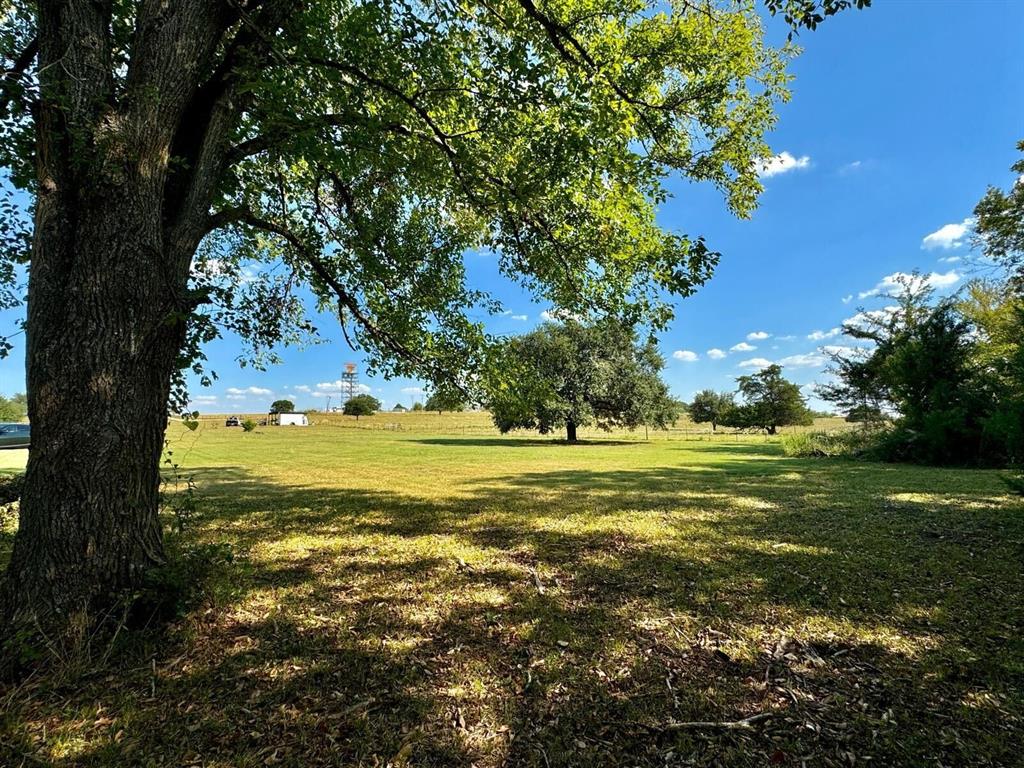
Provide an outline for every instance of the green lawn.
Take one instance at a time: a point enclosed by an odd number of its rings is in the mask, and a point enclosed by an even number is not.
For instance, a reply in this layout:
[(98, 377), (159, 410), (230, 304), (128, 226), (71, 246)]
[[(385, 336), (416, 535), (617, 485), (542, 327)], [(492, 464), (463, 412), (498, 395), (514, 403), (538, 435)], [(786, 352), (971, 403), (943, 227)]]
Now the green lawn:
[[(303, 428), (265, 428), (251, 435), (206, 424), (196, 434), (174, 428), (168, 440), (175, 457), (198, 482), (201, 517), (192, 538), (231, 543), (239, 556), (206, 603), (149, 648), (122, 655), (77, 680), (37, 679), (0, 693), (0, 765), (416, 766), (915, 765), (1020, 765), (1024, 726), (1024, 508), (994, 473), (784, 458), (777, 443), (760, 438), (703, 440), (621, 439), (570, 446), (546, 439), (498, 437), (468, 421), (459, 428), (345, 429), (329, 424)], [(680, 721), (732, 721), (771, 712), (747, 729), (673, 727)], [(1, 562), (10, 536), (0, 538)]]

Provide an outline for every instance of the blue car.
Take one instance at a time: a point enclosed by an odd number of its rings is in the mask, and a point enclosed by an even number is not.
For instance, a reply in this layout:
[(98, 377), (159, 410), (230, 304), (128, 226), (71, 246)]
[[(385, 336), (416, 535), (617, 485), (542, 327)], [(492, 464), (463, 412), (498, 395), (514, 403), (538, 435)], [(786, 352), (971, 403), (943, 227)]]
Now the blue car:
[(19, 423), (0, 423), (0, 449), (28, 448), (30, 445), (30, 425)]

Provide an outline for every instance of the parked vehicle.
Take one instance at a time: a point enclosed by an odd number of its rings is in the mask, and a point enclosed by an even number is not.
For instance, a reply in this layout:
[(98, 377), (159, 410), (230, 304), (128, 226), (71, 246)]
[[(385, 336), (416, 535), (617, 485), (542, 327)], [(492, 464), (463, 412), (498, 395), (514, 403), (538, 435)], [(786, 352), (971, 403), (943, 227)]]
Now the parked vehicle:
[(225, 424), (226, 427), (241, 427), (241, 421), (238, 416), (231, 416), (226, 419)]
[(30, 445), (30, 425), (19, 423), (2, 423), (0, 426), (0, 449), (28, 448)]

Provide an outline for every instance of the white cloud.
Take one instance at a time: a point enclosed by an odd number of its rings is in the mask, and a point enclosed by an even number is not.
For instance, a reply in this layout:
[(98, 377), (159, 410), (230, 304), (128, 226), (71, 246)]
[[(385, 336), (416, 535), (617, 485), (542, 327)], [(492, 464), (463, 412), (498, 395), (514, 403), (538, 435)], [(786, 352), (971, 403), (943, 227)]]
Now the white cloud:
[(510, 319), (518, 321), (526, 321), (528, 318), (528, 316), (524, 314), (517, 315), (510, 315)]
[(830, 355), (840, 354), (845, 355), (849, 355), (855, 353), (863, 352), (864, 350), (849, 346), (841, 345), (826, 345), (819, 348), (821, 352)]
[(973, 218), (969, 217), (958, 224), (946, 224), (939, 229), (925, 236), (922, 241), (922, 249), (951, 249), (960, 247), (964, 243), (965, 239), (975, 222)]
[(293, 387), (294, 391), (304, 393), (309, 393), (311, 390), (309, 386), (305, 385), (298, 385)]
[(244, 400), (247, 399), (245, 395), (231, 394), (226, 396), (226, 399), (234, 401)]
[(424, 389), (420, 387), (409, 386), (411, 387), (405, 387), (401, 389), (401, 392), (405, 394), (420, 395), (424, 394)]
[(243, 389), (234, 387), (227, 388), (226, 392), (230, 395), (236, 396), (232, 399), (239, 399), (248, 395), (259, 396), (265, 396), (272, 395), (273, 391), (269, 389), (253, 386), (251, 386)]
[(570, 312), (566, 310), (557, 308), (550, 310), (545, 310), (541, 312), (540, 317), (543, 321), (550, 322), (561, 322), (565, 320), (574, 320), (581, 322), (586, 319), (584, 315)]
[(730, 352), (749, 352), (755, 350), (756, 346), (751, 345), (745, 342), (741, 342), (730, 347)]
[(874, 321), (884, 321), (900, 308), (895, 305), (890, 305), (880, 309), (860, 312), (849, 318), (843, 321), (843, 325), (849, 325), (863, 327)]
[(777, 340), (786, 342), (790, 341), (795, 340), (796, 336), (794, 335), (785, 335), (776, 337)]
[(843, 304), (848, 304), (853, 298), (853, 294), (849, 294), (845, 296), (841, 299), (841, 300)]
[(737, 367), (746, 368), (756, 368), (761, 369), (769, 366), (773, 363), (765, 358), (758, 357), (745, 360), (739, 363)]
[(747, 334), (747, 340), (763, 340), (768, 338), (772, 335), (763, 331), (755, 331)]
[(760, 177), (770, 177), (796, 170), (808, 168), (811, 160), (809, 156), (805, 155), (800, 157), (795, 157), (786, 150), (781, 153), (759, 163), (757, 167), (757, 172)]
[(962, 261), (962, 257), (958, 256), (949, 256), (937, 259), (941, 263), (945, 263), (949, 264), (956, 263)]
[(718, 348), (713, 348), (706, 351), (709, 358), (717, 360), (726, 357), (726, 353), (722, 350)]
[(784, 357), (777, 362), (784, 367), (819, 367), (825, 364), (826, 360), (822, 355), (813, 353), (805, 353)]
[(895, 272), (885, 277), (872, 289), (860, 292), (858, 296), (862, 299), (882, 294), (889, 295), (902, 291), (905, 284), (922, 287), (927, 286), (934, 289), (939, 289), (951, 286), (959, 281), (961, 277), (956, 271), (952, 270), (946, 273), (932, 272), (927, 275), (914, 275), (902, 272)]
[(211, 404), (217, 402), (218, 399), (217, 396), (209, 395), (200, 395), (192, 398), (192, 403), (203, 404)]
[(863, 164), (861, 160), (855, 160), (840, 167), (839, 171), (841, 175), (845, 175), (856, 172), (861, 168)]
[(835, 327), (827, 331), (816, 330), (809, 334), (808, 333), (807, 339), (814, 341), (818, 341), (835, 337), (841, 333), (841, 328)]
[(685, 362), (696, 362), (699, 358), (698, 354), (689, 350), (677, 350), (672, 353), (672, 358)]
[[(347, 390), (347, 386), (343, 380), (339, 379), (337, 380), (317, 383), (311, 393), (309, 386), (295, 387), (296, 391), (300, 391), (312, 394), (312, 396), (321, 398), (341, 396)], [(358, 383), (354, 388), (356, 393), (363, 394), (370, 393), (373, 389), (366, 384)]]

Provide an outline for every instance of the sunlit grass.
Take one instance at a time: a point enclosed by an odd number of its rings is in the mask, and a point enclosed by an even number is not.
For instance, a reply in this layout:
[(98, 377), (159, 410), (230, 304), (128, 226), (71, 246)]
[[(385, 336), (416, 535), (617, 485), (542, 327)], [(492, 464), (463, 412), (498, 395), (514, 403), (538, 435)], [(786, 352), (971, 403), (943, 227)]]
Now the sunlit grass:
[[(496, 436), (480, 415), (409, 414), (365, 428), (326, 422), (309, 428), (262, 428), (248, 435), (211, 420), (194, 433), (174, 426), (167, 439), (173, 462), (198, 482), (202, 515), (189, 540), (231, 543), (239, 557), (203, 604), (162, 637), (69, 685), (41, 678), (3, 698), (0, 765), (31, 758), (55, 764), (548, 766), (565, 765), (832, 765), (1014, 764), (1022, 732), (1024, 519), (1018, 498), (1007, 495), (997, 473), (790, 459), (764, 437), (623, 434), (573, 447), (532, 435)], [(751, 731), (658, 731), (668, 721), (733, 720), (762, 712), (777, 714)]]

